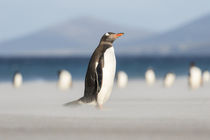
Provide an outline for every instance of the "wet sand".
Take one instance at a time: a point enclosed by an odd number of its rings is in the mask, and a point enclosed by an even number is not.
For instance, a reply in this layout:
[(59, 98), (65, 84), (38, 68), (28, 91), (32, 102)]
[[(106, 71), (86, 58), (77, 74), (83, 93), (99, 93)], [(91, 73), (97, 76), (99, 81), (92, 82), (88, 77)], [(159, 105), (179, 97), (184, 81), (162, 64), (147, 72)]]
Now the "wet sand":
[(10, 83), (0, 83), (0, 138), (6, 140), (19, 140), (52, 139), (50, 140), (65, 139), (109, 139), (114, 140), (118, 139), (165, 140), (163, 139), (172, 140), (209, 140), (210, 136), (210, 83), (206, 84), (201, 88), (193, 91), (188, 88), (186, 78), (180, 78), (175, 81), (175, 85), (168, 89), (164, 88), (161, 80), (151, 87), (147, 86), (143, 80), (130, 80), (127, 87), (123, 89), (119, 89), (115, 86), (110, 100), (104, 106), (103, 111), (93, 106), (83, 106), (75, 108), (67, 107), (63, 107), (62, 104), (78, 98), (83, 95), (84, 85), (82, 81), (77, 81), (73, 83), (73, 88), (64, 92), (56, 88), (56, 83), (52, 82), (31, 82), (25, 83), (20, 89), (14, 89)]

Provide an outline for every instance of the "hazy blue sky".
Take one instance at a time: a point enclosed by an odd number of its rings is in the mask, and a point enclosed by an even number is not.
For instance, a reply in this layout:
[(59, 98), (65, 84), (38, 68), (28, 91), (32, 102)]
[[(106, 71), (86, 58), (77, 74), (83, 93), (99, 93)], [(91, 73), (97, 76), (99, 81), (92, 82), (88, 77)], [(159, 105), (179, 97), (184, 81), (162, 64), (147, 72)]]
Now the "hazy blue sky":
[(78, 0), (74, 1), (68, 0), (0, 0), (0, 41), (13, 38), (19, 37), (55, 24), (60, 22), (80, 16), (91, 16), (102, 19), (107, 20), (114, 23), (121, 24), (126, 26), (143, 28), (156, 31), (165, 31), (173, 28), (188, 21), (209, 13), (210, 13), (210, 0), (102, 0), (104, 1), (96, 0)]

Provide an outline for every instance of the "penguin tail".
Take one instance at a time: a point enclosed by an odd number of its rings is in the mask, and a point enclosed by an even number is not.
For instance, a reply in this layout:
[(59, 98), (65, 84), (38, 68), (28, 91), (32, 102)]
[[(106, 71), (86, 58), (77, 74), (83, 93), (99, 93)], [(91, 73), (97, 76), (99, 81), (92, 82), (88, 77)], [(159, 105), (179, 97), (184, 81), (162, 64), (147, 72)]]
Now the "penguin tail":
[(63, 106), (67, 106), (65, 107), (70, 106), (75, 107), (81, 105), (81, 100), (79, 99), (77, 100), (76, 100), (63, 104)]

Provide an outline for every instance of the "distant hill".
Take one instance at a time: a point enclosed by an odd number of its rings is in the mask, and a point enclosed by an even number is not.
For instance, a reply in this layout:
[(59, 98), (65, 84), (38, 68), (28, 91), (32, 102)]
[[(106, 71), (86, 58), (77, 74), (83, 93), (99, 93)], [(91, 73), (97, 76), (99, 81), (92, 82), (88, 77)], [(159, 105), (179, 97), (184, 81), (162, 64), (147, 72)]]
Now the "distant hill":
[(149, 31), (135, 29), (124, 27), (104, 21), (88, 17), (84, 17), (72, 20), (66, 22), (49, 28), (33, 34), (20, 38), (1, 43), (0, 46), (0, 56), (8, 54), (12, 55), (17, 54), (22, 55), (64, 55), (89, 54), (95, 49), (98, 44), (101, 37), (104, 33), (109, 31), (116, 32), (125, 32), (125, 35), (119, 38), (114, 44), (117, 54), (134, 55), (210, 55), (210, 15), (207, 15), (186, 24), (173, 30), (163, 33), (159, 34), (155, 34)]
[(128, 43), (134, 40), (144, 39), (152, 35), (152, 32), (124, 27), (104, 21), (93, 18), (87, 17), (83, 17), (77, 19), (68, 21), (49, 28), (33, 34), (12, 40), (6, 42), (0, 43), (0, 55), (61, 55), (84, 54), (89, 54), (95, 49), (98, 44), (101, 37), (104, 33), (109, 31), (116, 32), (125, 32), (125, 35), (118, 41), (116, 41), (116, 50), (131, 50), (127, 49)]
[(136, 50), (139, 54), (146, 55), (152, 54), (165, 55), (210, 55), (210, 15), (207, 15), (182, 26), (175, 29), (171, 31), (169, 31), (165, 33), (155, 35), (143, 40), (137, 40), (130, 42), (131, 46), (136, 49)]

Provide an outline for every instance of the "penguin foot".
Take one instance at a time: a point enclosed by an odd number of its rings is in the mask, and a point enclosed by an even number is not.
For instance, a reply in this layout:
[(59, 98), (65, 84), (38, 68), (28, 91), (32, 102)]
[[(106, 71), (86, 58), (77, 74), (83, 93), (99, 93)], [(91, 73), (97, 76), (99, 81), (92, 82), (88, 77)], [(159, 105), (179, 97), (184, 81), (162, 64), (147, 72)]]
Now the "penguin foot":
[(99, 105), (99, 103), (97, 107), (101, 110), (103, 109), (103, 105)]

